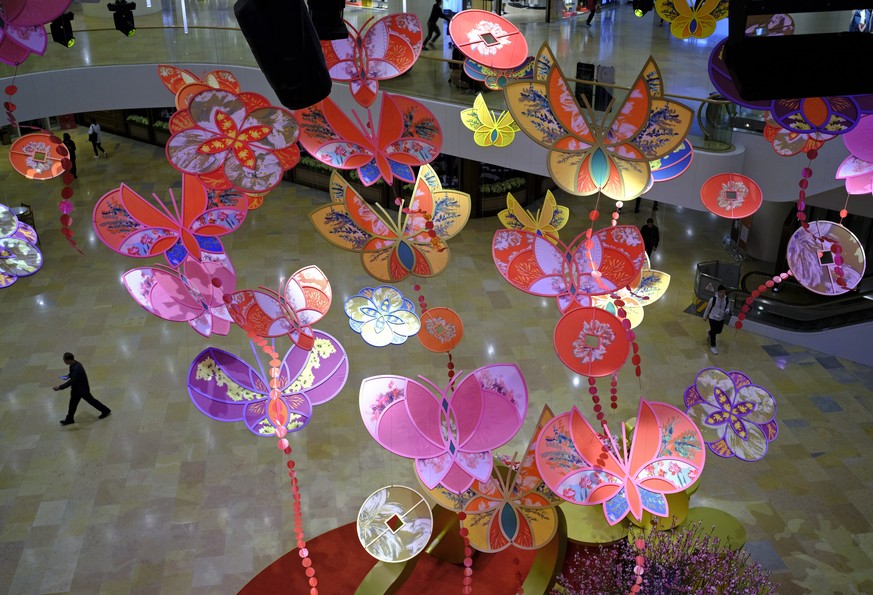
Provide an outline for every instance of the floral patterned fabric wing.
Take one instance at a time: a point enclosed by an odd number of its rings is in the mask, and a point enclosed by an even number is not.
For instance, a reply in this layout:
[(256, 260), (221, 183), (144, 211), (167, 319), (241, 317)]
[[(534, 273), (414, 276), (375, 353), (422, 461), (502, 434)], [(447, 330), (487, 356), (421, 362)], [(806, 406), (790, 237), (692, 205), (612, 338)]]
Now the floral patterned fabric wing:
[(864, 195), (873, 194), (873, 163), (859, 159), (853, 155), (849, 155), (839, 166), (835, 178), (845, 180), (847, 192), (851, 195)]
[(803, 133), (793, 132), (782, 127), (772, 116), (769, 112), (764, 112), (765, 123), (764, 136), (772, 145), (776, 153), (782, 156), (792, 156), (797, 154), (820, 149), (826, 141), (833, 139), (835, 135), (816, 132), (807, 134)]
[(332, 289), (329, 281), (325, 274), (316, 265), (310, 265), (295, 272), (287, 281), (283, 291), (283, 297), (285, 301), (293, 310), (301, 325), (312, 325), (319, 321), (327, 314), (332, 302)]
[(172, 135), (166, 147), (167, 158), (175, 168), (186, 174), (207, 176), (216, 175), (228, 185), (244, 192), (259, 193), (267, 192), (277, 186), (284, 172), (299, 162), (299, 150), (296, 145), (298, 134), (296, 120), (291, 112), (283, 108), (270, 105), (266, 99), (255, 94), (238, 94), (222, 89), (208, 89), (195, 94), (188, 102), (188, 108), (173, 115), (170, 124)]
[[(563, 74), (546, 47), (538, 54), (538, 65), (534, 82), (509, 84), (505, 89), (508, 107), (522, 131), (539, 144), (549, 149), (548, 162), (551, 176), (562, 189), (577, 195), (588, 195), (600, 192), (616, 200), (628, 200), (642, 194), (651, 182), (650, 162), (668, 155), (681, 145), (690, 127), (693, 112), (685, 106), (663, 98), (663, 82), (654, 60), (649, 59), (622, 104), (615, 111), (611, 121), (598, 119), (590, 105), (580, 108)], [(553, 65), (546, 70), (540, 68), (540, 63)]]
[(136, 258), (147, 258), (163, 254), (171, 266), (179, 266), (189, 254), (196, 260), (202, 260), (203, 253), (224, 253), (218, 238), (235, 230), (241, 225), (247, 215), (247, 199), (236, 191), (214, 191), (205, 189), (194, 176), (183, 176), (181, 208), (176, 203), (174, 192), (170, 191), (173, 213), (154, 195), (155, 206), (125, 185), (104, 195), (96, 204), (93, 214), (93, 227), (101, 241), (114, 251)]
[(706, 463), (702, 435), (691, 419), (678, 409), (665, 403), (641, 401), (632, 437), (598, 434), (576, 408), (555, 418), (544, 428), (537, 445), (537, 464), (545, 482), (554, 493), (571, 503), (586, 505), (602, 504), (605, 517), (610, 525), (616, 525), (629, 514), (640, 522), (644, 510), (658, 517), (670, 517), (666, 495), (684, 490), (698, 478)]
[(489, 110), (481, 93), (476, 96), (473, 108), (461, 110), (461, 120), (466, 127), (474, 132), (474, 140), (477, 145), (484, 147), (492, 146), (501, 147), (508, 146), (514, 140), (515, 134), (520, 129), (508, 112), (502, 112), (495, 118), (493, 113)]
[(670, 23), (671, 32), (676, 38), (684, 39), (692, 37), (697, 38), (705, 38), (711, 36), (715, 31), (717, 21), (724, 19), (728, 16), (728, 0), (703, 0), (703, 2), (695, 2), (690, 5), (687, 0), (656, 0), (655, 7), (658, 14), (662, 19)]
[(362, 381), (359, 400), (362, 419), (369, 432), (380, 445), (397, 455), (415, 459), (416, 472), (421, 482), (432, 490), (438, 483), (454, 494), (465, 492), (475, 480), (485, 481), (490, 477), (493, 465), (492, 450), (508, 442), (521, 427), (527, 410), (528, 398), (527, 388), (520, 370), (513, 364), (494, 364), (477, 369), (456, 384), (452, 383), (447, 389), (433, 391), (419, 382), (399, 376), (375, 376)]
[(769, 443), (777, 437), (776, 406), (775, 399), (766, 389), (752, 383), (748, 376), (740, 372), (726, 372), (717, 368), (707, 368), (699, 371), (694, 384), (685, 391), (684, 399), (689, 417), (696, 422), (709, 449), (718, 456), (728, 458), (736, 456), (740, 460), (751, 462), (759, 460), (766, 455)]
[(321, 42), (327, 65), (332, 79), (341, 82), (348, 82), (353, 96), (360, 105), (368, 108), (375, 100), (379, 91), (378, 81), (397, 77), (410, 69), (418, 58), (422, 48), (422, 29), (418, 17), (410, 13), (388, 15), (376, 21), (362, 34), (346, 21), (350, 36), (345, 39)]
[(375, 347), (382, 347), (392, 344), (397, 345), (405, 343), (408, 338), (418, 333), (421, 324), (412, 301), (403, 297), (399, 290), (391, 286), (380, 286), (375, 288), (364, 288), (345, 302), (345, 309), (351, 329), (360, 334), (365, 342)]
[(534, 435), (517, 470), (511, 466), (496, 466), (487, 482), (475, 481), (470, 489), (471, 497), (466, 500), (462, 510), (468, 515), (464, 527), (468, 529), (471, 546), (477, 550), (488, 553), (495, 553), (512, 546), (526, 550), (539, 549), (551, 541), (557, 531), (558, 521), (556, 506), (563, 500), (554, 495), (543, 482), (536, 464), (535, 449), (542, 427), (554, 416), (546, 406), (537, 424)]
[(43, 256), (37, 245), (37, 234), (33, 228), (19, 221), (13, 212), (5, 205), (0, 204), (0, 289), (8, 287), (16, 282), (18, 278), (32, 275), (39, 271), (43, 263)]
[(165, 64), (159, 64), (158, 69), (159, 78), (164, 85), (175, 97), (176, 110), (184, 110), (188, 108), (190, 99), (199, 92), (211, 89), (223, 89), (236, 94), (241, 93), (240, 85), (235, 75), (229, 71), (223, 70), (212, 71), (199, 77), (188, 70)]
[(508, 83), (518, 81), (529, 80), (533, 78), (535, 64), (536, 60), (534, 56), (529, 56), (520, 66), (510, 69), (494, 69), (477, 62), (468, 58), (464, 62), (464, 70), (467, 75), (474, 80), (481, 82), (490, 90), (502, 90)]
[[(275, 436), (275, 430), (267, 414), (270, 389), (268, 379), (263, 370), (257, 371), (235, 355), (210, 347), (199, 354), (192, 363), (188, 378), (188, 389), (190, 397), (199, 410), (215, 420), (227, 422), (244, 421), (247, 428), (255, 435), (264, 437)], [(281, 394), (278, 406), (284, 409), (282, 417), (288, 420), (284, 427), (290, 432), (301, 430), (312, 417), (313, 407), (327, 402), (339, 394), (348, 377), (348, 360), (344, 349), (336, 339), (325, 333), (316, 332), (313, 350), (306, 351), (293, 346), (283, 358), (278, 383)]]
[[(23, 63), (31, 54), (44, 55), (47, 48), (47, 37), (44, 23), (52, 20), (27, 25), (10, 18), (8, 6), (0, 5), (0, 61), (14, 67)], [(31, 1), (31, 5), (37, 4)]]
[(412, 167), (430, 163), (439, 153), (442, 146), (442, 130), (433, 113), (422, 104), (410, 98), (383, 93), (378, 126), (374, 125), (370, 111), (365, 125), (355, 112), (356, 124), (329, 98), (296, 113), (301, 132), (300, 142), (309, 154), (331, 167), (341, 169), (356, 169), (363, 184), (369, 186), (381, 178), (390, 184), (395, 177), (410, 183), (415, 179)]
[(169, 321), (186, 322), (201, 335), (208, 337), (212, 334), (227, 335), (232, 321), (223, 299), (224, 292), (233, 292), (236, 280), (235, 273), (229, 259), (224, 254), (204, 255), (203, 263), (188, 257), (182, 265), (181, 272), (160, 266), (139, 268), (128, 271), (123, 275), (123, 281), (128, 292), (140, 306), (153, 315)]
[(524, 230), (544, 237), (554, 244), (558, 242), (559, 238), (558, 232), (569, 220), (569, 209), (564, 206), (558, 205), (551, 191), (547, 190), (543, 206), (535, 215), (523, 208), (517, 201), (511, 193), (507, 193), (507, 208), (498, 213), (498, 218), (506, 229)]
[(498, 230), (493, 239), (492, 252), (497, 269), (506, 280), (523, 291), (539, 296), (556, 296), (561, 311), (565, 312), (573, 307), (590, 305), (587, 296), (607, 294), (627, 286), (637, 277), (645, 261), (645, 253), (639, 230), (634, 226), (617, 226), (600, 230), (592, 235), (590, 247), (583, 233), (568, 247), (559, 242), (555, 245), (542, 237), (528, 231)]

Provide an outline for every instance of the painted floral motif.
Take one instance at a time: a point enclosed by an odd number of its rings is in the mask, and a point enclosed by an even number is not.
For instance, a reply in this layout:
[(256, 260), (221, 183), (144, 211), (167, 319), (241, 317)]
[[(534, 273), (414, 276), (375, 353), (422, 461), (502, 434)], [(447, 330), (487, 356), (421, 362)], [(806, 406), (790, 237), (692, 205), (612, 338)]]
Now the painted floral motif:
[(446, 343), (450, 342), (455, 338), (457, 331), (455, 326), (441, 317), (432, 317), (428, 319), (425, 327), (427, 332), (441, 342)]
[(744, 202), (745, 198), (749, 191), (745, 184), (738, 180), (732, 180), (722, 183), (721, 190), (718, 195), (717, 200), (718, 206), (725, 210), (730, 210), (739, 208)]
[(43, 255), (36, 245), (37, 235), (34, 229), (28, 225), (18, 221), (17, 217), (7, 206), (0, 204), (0, 289), (5, 288), (16, 282), (18, 278), (30, 276), (39, 271), (43, 263)]
[(350, 326), (355, 332), (360, 333), (365, 342), (376, 347), (383, 347), (391, 344), (400, 345), (420, 330), (420, 321), (415, 312), (415, 305), (403, 296), (396, 288), (389, 286), (382, 286), (374, 288), (365, 288), (345, 302), (345, 311), (349, 319)]
[(607, 349), (615, 339), (615, 334), (610, 326), (595, 320), (584, 323), (578, 339), (573, 342), (573, 355), (579, 359), (581, 363), (592, 363), (590, 362), (601, 360), (606, 353)]
[(390, 382), (386, 391), (380, 393), (370, 402), (369, 407), (371, 415), (370, 416), (371, 421), (377, 421), (381, 415), (387, 408), (392, 403), (397, 400), (404, 398), (404, 393), (403, 388), (397, 386), (392, 382)]
[(358, 514), (357, 521), (358, 536), (361, 543), (370, 555), (385, 562), (394, 563), (403, 562), (412, 558), (421, 552), (429, 541), (432, 533), (433, 523), (429, 504), (418, 492), (407, 487), (395, 485), (378, 490), (365, 501)]
[(251, 93), (239, 94), (223, 89), (207, 89), (189, 99), (188, 109), (175, 113), (169, 126), (173, 132), (166, 150), (168, 159), (180, 171), (197, 176), (218, 175), (225, 179), (227, 186), (232, 186), (244, 192), (261, 193), (269, 191), (279, 183), (283, 172), (293, 167), (299, 160), (299, 150), (296, 145), (298, 133), (296, 120), (291, 112), (283, 108), (271, 106), (265, 98)]
[(705, 38), (711, 36), (715, 31), (717, 21), (724, 19), (728, 16), (728, 0), (706, 0), (693, 2), (689, 4), (688, 0), (656, 0), (655, 5), (656, 11), (661, 18), (669, 23), (672, 35), (680, 39), (693, 38)]
[[(482, 20), (467, 32), (467, 38), (469, 42), (468, 48), (472, 51), (483, 56), (489, 56), (494, 55), (503, 47), (512, 43), (508, 32), (503, 29), (500, 24), (489, 20)], [(495, 38), (495, 42), (485, 41), (485, 38), (491, 37)]]
[(766, 455), (769, 443), (777, 437), (778, 430), (775, 399), (766, 389), (753, 383), (749, 377), (739, 371), (727, 372), (717, 368), (706, 368), (698, 373), (694, 384), (685, 391), (684, 398), (688, 414), (697, 424), (709, 449), (718, 456), (729, 458), (734, 456), (743, 461), (758, 461)]
[(17, 66), (24, 62), (31, 54), (44, 55), (47, 48), (47, 37), (44, 25), (34, 26), (20, 26), (8, 21), (2, 4), (0, 4), (0, 61), (11, 66)]
[[(839, 295), (856, 287), (863, 277), (866, 266), (866, 254), (859, 240), (849, 229), (838, 223), (829, 221), (820, 220), (809, 222), (809, 229), (800, 228), (794, 233), (788, 243), (786, 258), (791, 271), (798, 282), (811, 291), (824, 295)], [(835, 256), (840, 256), (843, 264), (837, 264)], [(841, 275), (836, 274), (839, 265)], [(839, 282), (842, 277), (843, 283)]]

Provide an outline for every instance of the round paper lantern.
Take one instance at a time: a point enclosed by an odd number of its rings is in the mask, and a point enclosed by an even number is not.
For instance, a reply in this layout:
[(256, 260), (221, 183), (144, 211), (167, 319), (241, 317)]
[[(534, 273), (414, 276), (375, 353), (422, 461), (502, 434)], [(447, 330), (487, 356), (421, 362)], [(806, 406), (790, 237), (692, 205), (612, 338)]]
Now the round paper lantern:
[(454, 43), (460, 52), (472, 60), (493, 69), (510, 69), (520, 66), (528, 57), (528, 47), (525, 38), (516, 26), (506, 19), (488, 11), (482, 10), (465, 10), (455, 15), (449, 23), (449, 33)]
[(421, 327), (418, 333), (419, 340), (423, 347), (433, 352), (442, 353), (448, 352), (458, 345), (463, 335), (463, 322), (457, 313), (446, 307), (429, 308), (420, 317)]
[(617, 371), (626, 361), (629, 351), (629, 343), (622, 322), (615, 316), (604, 310), (594, 307), (581, 307), (568, 312), (557, 324), (554, 336), (554, 346), (559, 358), (570, 370), (588, 377), (600, 377), (609, 375)]
[(15, 141), (10, 148), (9, 157), (12, 167), (20, 174), (30, 179), (41, 180), (51, 179), (61, 175), (64, 171), (62, 161), (66, 157), (58, 152), (58, 148), (64, 145), (52, 142), (51, 135), (43, 133), (35, 133), (23, 136)]
[[(829, 221), (810, 221), (808, 229), (799, 228), (789, 241), (787, 249), (787, 261), (790, 269), (797, 281), (812, 292), (824, 295), (837, 295), (842, 294), (856, 287), (864, 275), (866, 261), (864, 248), (853, 233), (841, 224)], [(841, 276), (844, 281), (844, 286), (837, 282)]]
[(414, 557), (422, 551), (429, 541), (433, 530), (433, 520), (430, 506), (421, 494), (409, 487), (395, 485), (381, 488), (365, 500), (358, 514), (357, 525), (359, 540), (367, 552), (379, 560), (390, 563), (404, 562)]
[(751, 179), (740, 174), (732, 173), (722, 173), (712, 177), (702, 185), (700, 193), (703, 204), (709, 211), (721, 217), (731, 219), (740, 219), (751, 215), (759, 209), (763, 200), (762, 192), (759, 186)]

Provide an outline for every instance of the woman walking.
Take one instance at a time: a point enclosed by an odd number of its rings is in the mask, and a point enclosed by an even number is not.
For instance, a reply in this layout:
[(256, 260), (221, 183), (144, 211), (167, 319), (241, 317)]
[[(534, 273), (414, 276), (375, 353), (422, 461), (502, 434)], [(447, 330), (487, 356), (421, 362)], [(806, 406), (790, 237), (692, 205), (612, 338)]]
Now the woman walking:
[(99, 158), (98, 148), (105, 158), (109, 158), (108, 154), (102, 146), (102, 134), (101, 129), (94, 119), (91, 119), (88, 131), (88, 139), (92, 144), (94, 152), (94, 158)]

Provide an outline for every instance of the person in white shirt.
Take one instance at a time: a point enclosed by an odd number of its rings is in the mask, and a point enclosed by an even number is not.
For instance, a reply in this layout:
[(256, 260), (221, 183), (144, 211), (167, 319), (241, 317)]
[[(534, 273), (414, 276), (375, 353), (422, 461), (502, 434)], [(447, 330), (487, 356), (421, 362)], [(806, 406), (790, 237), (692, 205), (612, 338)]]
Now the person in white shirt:
[(88, 131), (88, 139), (92, 144), (94, 152), (95, 158), (99, 158), (98, 148), (105, 158), (109, 158), (108, 154), (102, 146), (102, 134), (101, 129), (94, 119), (91, 119)]
[(731, 305), (726, 295), (726, 289), (724, 285), (718, 285), (717, 294), (710, 299), (703, 315), (703, 320), (709, 322), (710, 329), (707, 332), (707, 336), (710, 346), (710, 351), (714, 354), (718, 354), (716, 343), (716, 336), (722, 332), (725, 322), (729, 321), (732, 311)]

